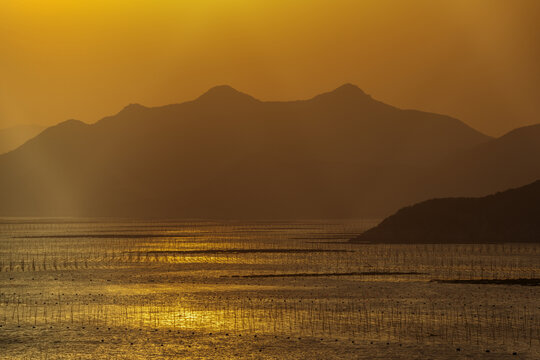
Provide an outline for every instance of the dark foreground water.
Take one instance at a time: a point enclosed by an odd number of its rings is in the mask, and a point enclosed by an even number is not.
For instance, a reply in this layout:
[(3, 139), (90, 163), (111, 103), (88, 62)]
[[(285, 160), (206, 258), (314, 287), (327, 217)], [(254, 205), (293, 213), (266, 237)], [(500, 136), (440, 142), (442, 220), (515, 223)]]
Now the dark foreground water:
[(522, 282), (526, 286), (498, 280), (540, 278), (540, 246), (527, 244), (499, 245), (353, 245), (343, 242), (373, 225), (374, 221), (322, 222), (258, 222), (254, 223), (191, 221), (124, 221), (4, 219), (0, 221), (0, 359), (11, 359), (309, 359), (540, 359), (540, 289), (534, 281)]

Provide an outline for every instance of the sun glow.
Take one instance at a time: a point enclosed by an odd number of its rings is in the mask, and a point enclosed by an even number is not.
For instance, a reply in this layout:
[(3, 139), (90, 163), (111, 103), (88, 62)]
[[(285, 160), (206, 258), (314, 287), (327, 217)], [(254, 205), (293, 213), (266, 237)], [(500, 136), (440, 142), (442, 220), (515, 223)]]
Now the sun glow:
[(260, 98), (286, 100), (308, 97), (347, 82), (356, 83), (370, 93), (393, 104), (453, 115), (488, 133), (500, 133), (517, 126), (516, 121), (537, 118), (538, 78), (540, 74), (536, 66), (540, 52), (533, 35), (538, 31), (539, 2), (523, 0), (512, 2), (494, 0), (432, 2), (423, 0), (400, 2), (385, 0), (339, 1), (315, 0), (246, 0), (132, 1), (5, 0), (0, 3), (0, 128), (23, 123), (49, 124), (72, 118), (92, 122), (135, 101), (150, 106), (190, 100), (216, 84), (228, 84)]

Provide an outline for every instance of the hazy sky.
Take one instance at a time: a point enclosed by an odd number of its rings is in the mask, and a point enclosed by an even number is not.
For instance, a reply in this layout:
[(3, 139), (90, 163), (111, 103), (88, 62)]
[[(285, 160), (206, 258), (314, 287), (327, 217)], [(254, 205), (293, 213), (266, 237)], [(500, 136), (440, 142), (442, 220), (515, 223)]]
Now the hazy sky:
[(397, 106), (449, 114), (490, 135), (499, 135), (515, 127), (540, 122), (540, 0), (166, 0), (0, 0), (0, 128), (27, 123), (51, 124), (70, 118), (91, 122), (117, 112), (126, 105), (135, 102), (150, 106), (180, 102), (194, 98), (213, 85), (227, 84), (263, 100), (284, 100), (306, 98), (348, 82), (354, 83), (377, 99)]

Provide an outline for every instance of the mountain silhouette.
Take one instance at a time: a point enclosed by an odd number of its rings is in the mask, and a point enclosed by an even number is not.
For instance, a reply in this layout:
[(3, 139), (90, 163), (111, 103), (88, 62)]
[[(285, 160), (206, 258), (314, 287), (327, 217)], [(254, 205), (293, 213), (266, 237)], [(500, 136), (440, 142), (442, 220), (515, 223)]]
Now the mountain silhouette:
[(15, 150), (0, 157), (0, 216), (162, 216), (218, 218), (337, 218), (386, 215), (409, 201), (408, 192), (420, 199), (428, 193), (415, 185), (419, 175), (427, 179), (429, 171), (459, 154), (489, 145), (491, 139), (454, 118), (413, 110), (402, 110), (376, 100), (354, 85), (349, 84), (307, 100), (283, 102), (263, 102), (227, 86), (215, 87), (193, 101), (157, 107), (131, 104), (115, 115), (107, 117), (91, 125), (72, 120), (53, 126)]
[[(523, 186), (540, 178), (540, 125), (533, 125), (516, 129), (499, 138), (475, 146), (465, 151), (461, 151), (428, 169), (415, 179), (415, 187), (425, 194), (421, 196), (433, 197), (464, 196), (481, 196), (514, 187)], [(416, 196), (416, 200), (423, 199)]]
[(217, 86), (210, 89), (205, 93), (199, 97), (196, 101), (200, 103), (206, 103), (210, 105), (216, 105), (218, 104), (230, 106), (240, 105), (244, 102), (260, 102), (251, 96), (238, 91), (235, 89), (227, 85), (220, 85), (222, 86)]
[(15, 149), (30, 139), (38, 134), (46, 128), (39, 125), (22, 125), (3, 129), (0, 130), (0, 154), (2, 154)]
[(449, 198), (429, 200), (418, 204), (401, 209), (396, 214), (389, 217), (376, 227), (369, 230), (351, 241), (355, 242), (384, 243), (465, 243), (540, 242), (540, 179), (532, 184), (479, 198)]

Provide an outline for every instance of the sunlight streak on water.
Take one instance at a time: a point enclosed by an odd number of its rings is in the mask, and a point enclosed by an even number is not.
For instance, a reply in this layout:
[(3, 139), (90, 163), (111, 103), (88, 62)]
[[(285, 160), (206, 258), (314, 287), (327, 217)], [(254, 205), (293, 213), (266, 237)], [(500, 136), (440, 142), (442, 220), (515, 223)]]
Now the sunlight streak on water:
[[(29, 221), (0, 221), (0, 333), (12, 359), (33, 357), (36, 342), (48, 357), (78, 358), (86, 356), (80, 341), (98, 344), (112, 341), (132, 358), (174, 358), (188, 347), (196, 358), (208, 356), (218, 347), (233, 357), (246, 357), (248, 353), (236, 353), (236, 348), (251, 349), (262, 342), (282, 358), (293, 358), (318, 348), (318, 355), (351, 351), (358, 344), (381, 344), (377, 351), (392, 343), (425, 350), (434, 345), (454, 351), (455, 344), (469, 347), (473, 354), (486, 346), (506, 352), (516, 348), (533, 356), (540, 350), (540, 316), (538, 287), (488, 285), (445, 284), (430, 281), (436, 279), (540, 278), (540, 246), (527, 244), (497, 245), (351, 245), (343, 242), (376, 223), (364, 221), (332, 224), (320, 222), (288, 223), (148, 222), (35, 222)], [(293, 338), (297, 341), (285, 356), (282, 346)], [(101, 349), (104, 358), (111, 356), (113, 349)], [(66, 346), (54, 350), (58, 340)], [(189, 337), (189, 342), (178, 342)]]

